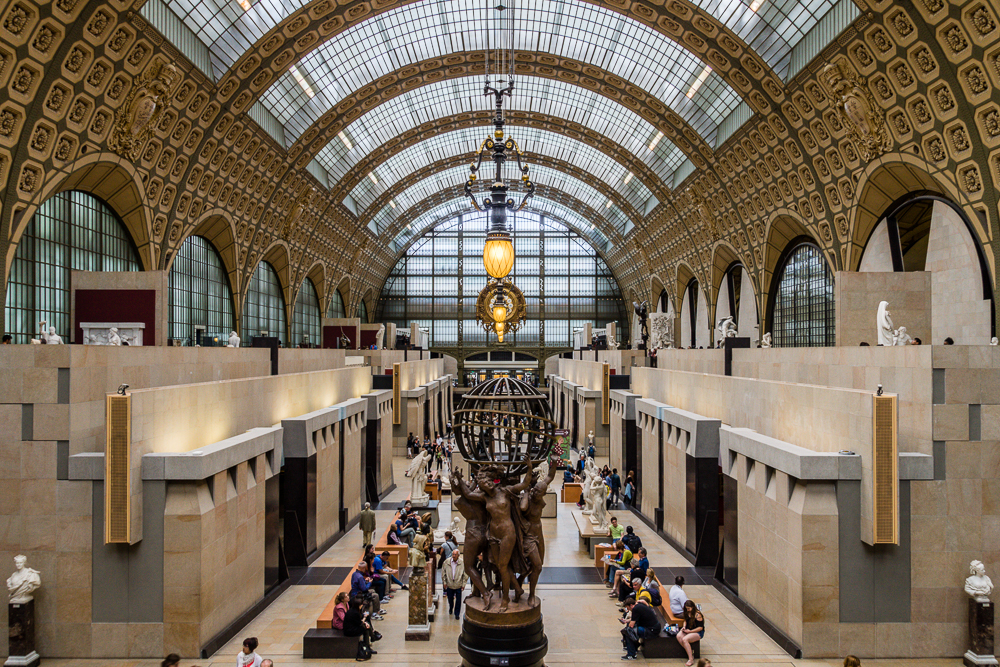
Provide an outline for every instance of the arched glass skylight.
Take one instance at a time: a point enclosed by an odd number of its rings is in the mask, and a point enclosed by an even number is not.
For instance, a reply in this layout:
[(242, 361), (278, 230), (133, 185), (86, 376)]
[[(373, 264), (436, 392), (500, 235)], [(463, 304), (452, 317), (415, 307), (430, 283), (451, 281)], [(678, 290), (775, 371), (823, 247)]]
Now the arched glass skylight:
[[(535, 174), (535, 164), (532, 160), (533, 154), (561, 159), (589, 173), (623, 196), (632, 206), (641, 211), (651, 192), (623, 166), (606, 154), (582, 142), (563, 135), (534, 128), (510, 128), (508, 136), (513, 137), (526, 154), (525, 159), (537, 184), (545, 184)], [(488, 135), (490, 128), (485, 126), (480, 128), (467, 128), (433, 136), (392, 156), (357, 184), (349, 194), (361, 210), (367, 208), (375, 199), (407, 179), (416, 171), (439, 160), (456, 156), (467, 156), (467, 164), (472, 162), (475, 150)], [(451, 185), (464, 184), (468, 171), (467, 167), (464, 175)], [(512, 166), (507, 171), (512, 179), (517, 177)], [(484, 161), (483, 169), (490, 165)]]
[[(218, 78), (259, 40), (284, 19), (308, 4), (309, 0), (162, 0), (211, 51), (212, 65)], [(780, 76), (784, 76), (790, 51), (836, 3), (832, 0), (781, 1), (777, 0), (695, 0), (694, 4), (714, 16), (751, 46)], [(489, 3), (471, 3), (467, 0), (425, 0), (421, 18), (404, 29), (451, 41), (467, 28), (456, 26), (451, 14), (476, 12), (470, 20), (477, 27), (482, 25), (484, 9)], [(583, 12), (595, 10), (592, 6), (579, 1), (551, 0), (522, 0), (517, 7), (518, 12), (529, 12), (537, 6), (554, 5), (554, 13), (566, 17), (566, 22), (554, 22), (557, 32), (562, 23), (573, 23)], [(388, 23), (398, 28), (389, 37), (398, 36), (400, 21)]]
[[(385, 233), (395, 221), (416, 204), (437, 193), (464, 183), (468, 173), (466, 165), (448, 169), (423, 179), (403, 191), (392, 199), (371, 217), (369, 228), (373, 222), (378, 235)], [(532, 168), (532, 177), (537, 182), (564, 192), (589, 206), (604, 218), (603, 222), (614, 228), (623, 229), (629, 218), (619, 207), (589, 184), (554, 169), (537, 165)], [(512, 191), (511, 195), (516, 201), (520, 201), (520, 194)], [(509, 170), (513, 176), (514, 167), (508, 163)]]
[[(267, 90), (260, 101), (284, 124), (288, 141), (298, 137), (323, 114), (365, 86), (402, 67), (447, 54), (477, 52), (485, 50), (485, 20), (492, 9), (488, 3), (472, 3), (467, 0), (444, 0), (414, 3), (382, 14), (376, 19), (361, 22), (311, 52)], [(605, 8), (574, 0), (546, 0), (518, 5), (515, 17), (516, 50), (546, 53), (582, 61), (605, 70), (641, 88), (683, 117), (712, 146), (717, 126), (741, 101), (740, 96), (699, 58), (677, 43), (643, 24)]]
[[(646, 164), (663, 180), (669, 183), (673, 172), (686, 156), (668, 139), (661, 140), (648, 150), (659, 131), (638, 114), (615, 101), (588, 89), (561, 81), (535, 77), (518, 77), (513, 95), (505, 104), (505, 110), (535, 112), (550, 117), (574, 121), (619, 144)], [(372, 109), (351, 123), (343, 132), (345, 139), (336, 137), (319, 152), (316, 160), (328, 170), (333, 183), (338, 181), (361, 160), (407, 130), (430, 121), (452, 117), (458, 114), (493, 110), (493, 99), (483, 96), (483, 77), (465, 77), (431, 84), (407, 92)], [(485, 126), (472, 131), (475, 149), (492, 128)], [(507, 133), (520, 143), (525, 131), (516, 127), (517, 120), (512, 120)], [(585, 165), (593, 158), (581, 155)]]

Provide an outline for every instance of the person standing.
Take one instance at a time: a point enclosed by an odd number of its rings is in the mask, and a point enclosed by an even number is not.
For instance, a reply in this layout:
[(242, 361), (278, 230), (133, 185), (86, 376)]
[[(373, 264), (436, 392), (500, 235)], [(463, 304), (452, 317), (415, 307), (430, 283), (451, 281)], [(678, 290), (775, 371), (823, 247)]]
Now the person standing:
[(617, 508), (620, 500), (620, 493), (622, 485), (621, 479), (616, 468), (612, 470), (610, 478), (610, 500), (612, 508)]
[(373, 534), (376, 528), (376, 516), (374, 510), (372, 510), (369, 502), (366, 502), (363, 509), (360, 514), (359, 525), (363, 534), (363, 548), (373, 544)]
[(444, 563), (442, 567), (442, 584), (445, 590), (449, 606), (449, 614), (454, 613), (454, 618), (459, 619), (462, 600), (462, 594), (468, 580), (468, 575), (465, 570), (465, 564), (461, 554), (461, 549), (452, 549), (451, 555)]
[(236, 663), (237, 667), (260, 667), (262, 659), (256, 652), (258, 645), (258, 641), (256, 637), (250, 637), (243, 640), (242, 651), (238, 654)]

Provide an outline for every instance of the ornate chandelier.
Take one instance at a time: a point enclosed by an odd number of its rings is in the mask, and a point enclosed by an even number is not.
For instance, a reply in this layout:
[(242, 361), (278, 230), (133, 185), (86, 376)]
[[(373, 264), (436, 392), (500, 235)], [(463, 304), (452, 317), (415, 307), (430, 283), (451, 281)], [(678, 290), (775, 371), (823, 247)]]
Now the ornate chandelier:
[(486, 285), (480, 293), (476, 305), (476, 320), (488, 334), (495, 333), (499, 343), (503, 343), (505, 335), (514, 334), (522, 325), (525, 320), (526, 310), (526, 304), (524, 296), (520, 289), (515, 286), (509, 277), (489, 278)]
[[(476, 161), (470, 165), (470, 175), (465, 185), (465, 191), (476, 211), (489, 211), (487, 235), (483, 253), (484, 265), (489, 276), (495, 279), (505, 278), (514, 266), (514, 250), (507, 222), (507, 211), (515, 212), (523, 208), (535, 192), (535, 184), (529, 179), (529, 167), (521, 163), (522, 152), (514, 139), (504, 135), (505, 120), (502, 106), (504, 97), (510, 97), (514, 88), (514, 42), (513, 9), (507, 15), (508, 21), (503, 20), (505, 8), (502, 4), (497, 6), (495, 53), (491, 52), (488, 27), (487, 34), (485, 96), (493, 95), (495, 102), (494, 130), (492, 136), (483, 141), (475, 155)], [(503, 178), (503, 166), (511, 157), (516, 161), (521, 181), (526, 189), (520, 203), (516, 205), (514, 198), (508, 196), (510, 188)], [(489, 184), (488, 195), (479, 202), (474, 188), (484, 159), (494, 162), (493, 181)], [(497, 86), (492, 86), (491, 75), (496, 75)]]

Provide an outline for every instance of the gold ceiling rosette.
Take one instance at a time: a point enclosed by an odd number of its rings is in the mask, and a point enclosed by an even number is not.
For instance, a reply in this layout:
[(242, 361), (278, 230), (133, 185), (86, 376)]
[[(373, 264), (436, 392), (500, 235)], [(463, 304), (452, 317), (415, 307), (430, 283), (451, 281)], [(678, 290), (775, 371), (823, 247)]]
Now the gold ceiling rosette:
[(526, 316), (526, 304), (524, 296), (520, 289), (508, 277), (498, 279), (490, 278), (478, 297), (476, 307), (476, 320), (488, 334), (495, 333), (499, 343), (503, 343), (505, 335), (513, 334), (522, 326)]

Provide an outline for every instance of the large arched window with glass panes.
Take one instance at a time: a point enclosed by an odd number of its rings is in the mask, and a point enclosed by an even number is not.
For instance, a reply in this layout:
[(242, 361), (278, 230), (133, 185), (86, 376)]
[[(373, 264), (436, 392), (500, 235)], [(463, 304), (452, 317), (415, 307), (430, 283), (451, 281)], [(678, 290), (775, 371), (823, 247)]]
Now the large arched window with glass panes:
[(172, 263), (169, 279), (169, 337), (183, 345), (226, 346), (231, 331), (235, 330), (232, 295), (227, 275), (221, 259), (211, 242), (201, 236), (190, 236), (185, 240)]
[(772, 342), (776, 347), (802, 347), (833, 346), (835, 342), (835, 309), (834, 276), (820, 248), (811, 242), (801, 242), (791, 248), (786, 254), (778, 274), (778, 280), (773, 299)]
[(263, 335), (277, 338), (284, 345), (286, 341), (287, 321), (284, 298), (278, 275), (269, 262), (261, 260), (250, 281), (243, 309), (242, 321), (243, 325), (242, 332), (245, 339)]
[(339, 289), (335, 289), (331, 298), (327, 312), (327, 317), (332, 318), (346, 318), (346, 309), (343, 297)]
[[(517, 347), (569, 348), (573, 343), (573, 331), (588, 323), (599, 329), (614, 321), (619, 328), (618, 341), (628, 340), (629, 317), (618, 285), (594, 244), (607, 244), (605, 239), (585, 237), (555, 217), (534, 212), (521, 211), (507, 219), (512, 228), (516, 258), (511, 277), (525, 295), (527, 314), (525, 323), (517, 333), (507, 338)], [(462, 347), (466, 348), (485, 347), (496, 343), (495, 335), (488, 335), (475, 319), (477, 297), (486, 284), (487, 275), (482, 260), (487, 222), (485, 213), (473, 212), (447, 219), (414, 241), (394, 267), (383, 288), (376, 311), (376, 321), (396, 323), (398, 330), (415, 322), (422, 328), (429, 328), (433, 347)], [(458, 316), (461, 299), (462, 315)]]
[(356, 317), (360, 318), (361, 323), (368, 323), (368, 309), (366, 303), (362, 300), (359, 304), (357, 310)]
[(17, 247), (7, 287), (5, 315), (6, 332), (11, 334), (15, 343), (28, 343), (39, 330), (39, 322), (44, 321), (69, 343), (72, 338), (70, 315), (70, 277), (72, 271), (137, 271), (141, 269), (137, 251), (126, 229), (116, 214), (104, 203), (90, 194), (78, 191), (66, 191), (54, 195), (39, 207), (29, 223)]
[(311, 347), (319, 346), (321, 342), (321, 313), (316, 289), (311, 279), (306, 278), (298, 292), (293, 313), (291, 346)]

